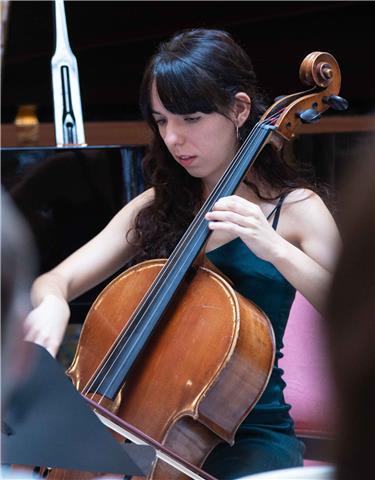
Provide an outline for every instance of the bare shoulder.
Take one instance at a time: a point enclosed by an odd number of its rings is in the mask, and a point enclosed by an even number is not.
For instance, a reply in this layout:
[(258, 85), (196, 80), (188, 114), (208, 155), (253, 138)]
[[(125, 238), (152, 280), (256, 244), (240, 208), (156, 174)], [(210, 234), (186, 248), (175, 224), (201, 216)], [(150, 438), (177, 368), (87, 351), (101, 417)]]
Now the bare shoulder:
[(134, 198), (122, 208), (126, 209), (138, 211), (145, 207), (149, 204), (153, 202), (155, 194), (153, 188), (151, 188), (146, 190)]
[(151, 188), (146, 190), (126, 204), (115, 216), (110, 223), (121, 223), (125, 222), (128, 223), (132, 223), (139, 212), (148, 205), (152, 203), (154, 199), (154, 190), (155, 189)]
[(132, 202), (140, 203), (144, 205), (153, 201), (155, 196), (155, 193), (154, 188), (150, 188), (146, 190), (133, 199)]
[(283, 206), (283, 213), (280, 220), (284, 220), (282, 225), (287, 233), (286, 236), (290, 238), (295, 243), (300, 244), (306, 236), (311, 234), (314, 231), (324, 230), (329, 231), (336, 228), (335, 222), (330, 212), (325, 203), (320, 196), (311, 190), (303, 188), (292, 190), (286, 197)]
[(319, 211), (328, 211), (327, 207), (321, 197), (316, 193), (309, 189), (304, 188), (300, 188), (292, 191), (285, 197), (284, 203), (289, 215), (299, 217), (306, 214), (306, 212)]

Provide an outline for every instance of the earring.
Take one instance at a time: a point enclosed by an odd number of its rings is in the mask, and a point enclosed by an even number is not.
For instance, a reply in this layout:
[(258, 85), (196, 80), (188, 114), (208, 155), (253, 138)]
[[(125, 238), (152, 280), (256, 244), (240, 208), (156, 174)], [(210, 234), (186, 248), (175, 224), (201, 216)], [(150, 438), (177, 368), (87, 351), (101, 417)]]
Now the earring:
[(234, 125), (236, 126), (236, 138), (238, 142), (240, 139), (239, 133), (239, 129), (238, 124)]

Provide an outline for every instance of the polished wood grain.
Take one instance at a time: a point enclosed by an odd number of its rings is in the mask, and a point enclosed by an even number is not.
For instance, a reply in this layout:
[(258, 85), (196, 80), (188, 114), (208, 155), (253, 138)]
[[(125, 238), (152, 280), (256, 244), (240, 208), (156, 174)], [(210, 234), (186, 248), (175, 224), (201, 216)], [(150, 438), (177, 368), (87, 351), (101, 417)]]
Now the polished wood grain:
[[(118, 398), (108, 407), (118, 416), (199, 467), (217, 443), (223, 440), (232, 443), (237, 428), (256, 402), (267, 384), (274, 361), (275, 344), (270, 322), (260, 309), (236, 293), (226, 280), (203, 266), (193, 270), (182, 285), (159, 326), (127, 377)], [(130, 324), (132, 313), (164, 265), (164, 260), (151, 260), (131, 268), (118, 277), (107, 286), (92, 305), (84, 324), (74, 360), (67, 373), (80, 391), (88, 390), (85, 396), (92, 397), (87, 386), (116, 339)], [(187, 478), (182, 474), (158, 461), (150, 478), (154, 480)]]

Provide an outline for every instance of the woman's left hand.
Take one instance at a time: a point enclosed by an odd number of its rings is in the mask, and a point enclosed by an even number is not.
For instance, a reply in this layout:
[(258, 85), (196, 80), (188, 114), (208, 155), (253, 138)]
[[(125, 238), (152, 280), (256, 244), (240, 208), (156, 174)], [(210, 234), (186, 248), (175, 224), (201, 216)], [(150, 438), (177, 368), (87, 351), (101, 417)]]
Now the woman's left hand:
[(205, 217), (209, 222), (208, 226), (212, 230), (227, 232), (239, 237), (251, 250), (256, 255), (260, 258), (272, 263), (273, 258), (277, 255), (280, 248), (285, 241), (271, 226), (259, 206), (239, 196), (234, 195), (222, 198), (216, 202), (211, 212), (207, 213)]

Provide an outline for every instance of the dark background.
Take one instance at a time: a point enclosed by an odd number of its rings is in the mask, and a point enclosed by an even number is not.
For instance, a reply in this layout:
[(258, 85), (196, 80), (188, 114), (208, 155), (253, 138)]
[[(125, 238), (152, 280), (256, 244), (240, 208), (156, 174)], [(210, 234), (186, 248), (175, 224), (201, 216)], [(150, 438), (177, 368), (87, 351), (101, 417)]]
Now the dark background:
[[(342, 95), (350, 101), (349, 114), (370, 113), (374, 107), (373, 46), (374, 24), (373, 2), (250, 2), (214, 2), (194, 1), (190, 2), (68, 1), (65, 5), (70, 43), (78, 62), (84, 121), (134, 120), (139, 118), (138, 103), (138, 90), (145, 64), (159, 43), (180, 29), (202, 27), (226, 29), (245, 47), (252, 59), (261, 84), (269, 94), (271, 103), (275, 96), (301, 90), (298, 74), (299, 65), (305, 56), (313, 50), (327, 51), (336, 57), (342, 72)], [(2, 123), (13, 122), (19, 104), (37, 104), (39, 121), (53, 121), (52, 94), (50, 64), (54, 49), (53, 1), (10, 2), (10, 8), (2, 74)]]

